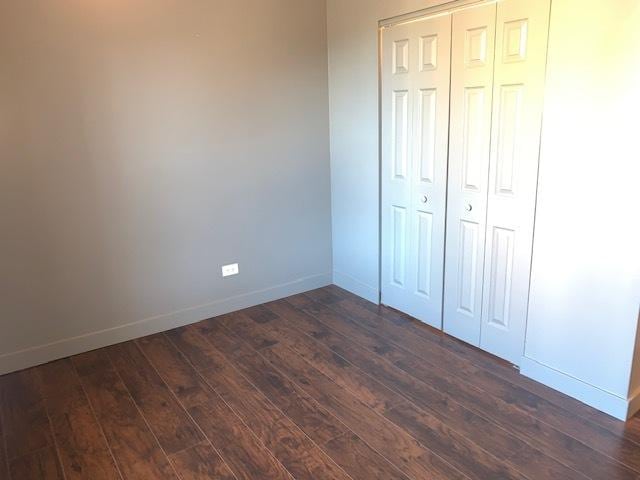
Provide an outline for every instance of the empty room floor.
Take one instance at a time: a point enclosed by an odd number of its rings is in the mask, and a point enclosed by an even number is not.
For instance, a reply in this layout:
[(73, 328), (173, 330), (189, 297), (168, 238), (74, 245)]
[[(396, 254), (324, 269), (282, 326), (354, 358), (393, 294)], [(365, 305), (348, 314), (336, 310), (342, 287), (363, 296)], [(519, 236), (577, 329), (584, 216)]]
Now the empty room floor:
[(636, 479), (640, 477), (640, 417), (625, 424), (518, 374), (511, 366), (390, 309), (375, 306), (334, 285), (191, 325), (0, 377), (1, 399), (0, 478), (20, 479), (314, 479), (604, 479)]

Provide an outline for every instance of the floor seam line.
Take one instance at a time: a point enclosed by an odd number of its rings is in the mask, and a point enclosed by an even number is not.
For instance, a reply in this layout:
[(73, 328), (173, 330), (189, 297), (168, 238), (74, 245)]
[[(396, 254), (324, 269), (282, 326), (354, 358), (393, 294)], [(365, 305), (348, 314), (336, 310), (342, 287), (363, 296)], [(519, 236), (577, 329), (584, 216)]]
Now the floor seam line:
[[(238, 480), (236, 475), (220, 452), (213, 445), (211, 441), (200, 426), (195, 420), (188, 410), (169, 386), (151, 360), (144, 351), (138, 344), (137, 340), (136, 338), (135, 345), (149, 363), (174, 398), (189, 418), (194, 424), (205, 440), (218, 455), (222, 461), (227, 467), (234, 477)], [(176, 349), (176, 352), (182, 355), (182, 352), (175, 347), (168, 337), (163, 335), (163, 337), (169, 342), (172, 347)], [(180, 451), (172, 453), (171, 455), (176, 455), (197, 446), (198, 445), (193, 445)], [(172, 464), (171, 458), (168, 459)]]

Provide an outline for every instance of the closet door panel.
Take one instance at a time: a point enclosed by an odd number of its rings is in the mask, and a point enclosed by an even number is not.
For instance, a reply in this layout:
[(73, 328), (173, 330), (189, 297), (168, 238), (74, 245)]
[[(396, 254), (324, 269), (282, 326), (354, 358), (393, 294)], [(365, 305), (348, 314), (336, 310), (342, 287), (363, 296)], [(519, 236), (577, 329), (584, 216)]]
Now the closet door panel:
[(482, 309), (489, 160), (490, 150), (496, 8), (496, 4), (489, 4), (453, 13), (452, 32), (450, 143), (448, 191), (444, 304), (444, 331), (474, 345), (480, 344)]
[(408, 24), (418, 43), (417, 60), (418, 69), (413, 78), (413, 90), (417, 100), (414, 106), (414, 134), (415, 138), (413, 154), (415, 159), (412, 195), (413, 205), (413, 257), (409, 268), (410, 274), (415, 283), (414, 297), (417, 301), (409, 313), (436, 328), (442, 328), (442, 306), (444, 262), (448, 146), (450, 63), (451, 35), (451, 17), (447, 15)]
[(446, 15), (384, 29), (382, 39), (382, 248), (382, 302), (411, 315), (437, 328), (441, 329), (446, 195), (446, 180), (448, 143), (451, 18)]
[(485, 296), (483, 300), (482, 315), (483, 320), (480, 347), (518, 365), (523, 352), (526, 325), (536, 192), (548, 26), (550, 5), (548, 1), (507, 0), (499, 3), (497, 8), (493, 122), (489, 171), (487, 230), (484, 275)]
[(407, 260), (409, 252), (409, 237), (408, 226), (410, 217), (411, 167), (411, 144), (413, 137), (411, 129), (413, 100), (410, 81), (411, 66), (410, 55), (415, 46), (411, 43), (409, 28), (405, 26), (400, 26), (385, 32), (383, 56), (385, 60), (383, 64), (384, 73), (383, 110), (383, 133), (382, 144), (383, 152), (382, 173), (383, 179), (382, 216), (383, 256), (383, 297), (386, 295), (394, 305), (407, 289)]

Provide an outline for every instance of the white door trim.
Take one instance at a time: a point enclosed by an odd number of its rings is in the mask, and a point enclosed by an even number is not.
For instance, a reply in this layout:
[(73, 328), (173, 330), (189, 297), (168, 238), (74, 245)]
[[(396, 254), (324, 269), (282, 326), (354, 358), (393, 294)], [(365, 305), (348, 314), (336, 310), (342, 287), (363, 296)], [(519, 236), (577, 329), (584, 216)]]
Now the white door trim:
[(466, 8), (475, 7), (484, 4), (495, 3), (499, 0), (454, 0), (448, 1), (444, 0), (441, 4), (416, 11), (384, 19), (379, 21), (379, 26), (381, 29), (390, 27), (405, 23), (422, 20), (439, 15), (447, 15)]

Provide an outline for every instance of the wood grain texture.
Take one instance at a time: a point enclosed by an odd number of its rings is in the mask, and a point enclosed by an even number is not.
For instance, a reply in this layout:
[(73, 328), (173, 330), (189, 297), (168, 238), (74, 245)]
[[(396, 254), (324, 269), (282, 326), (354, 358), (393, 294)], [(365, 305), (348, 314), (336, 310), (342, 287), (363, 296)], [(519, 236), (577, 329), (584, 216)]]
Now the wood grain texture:
[(406, 401), (402, 396), (384, 386), (369, 376), (365, 375), (342, 357), (321, 343), (303, 333), (273, 311), (261, 306), (261, 308), (272, 315), (268, 327), (257, 330), (247, 323), (248, 317), (256, 322), (256, 318), (264, 318), (264, 313), (260, 311), (260, 316), (255, 317), (252, 311), (247, 311), (247, 317), (236, 316), (230, 329), (240, 334), (245, 340), (258, 336), (272, 336), (279, 339), (304, 359), (341, 386), (348, 389), (371, 408), (376, 411), (382, 413)]
[(201, 427), (215, 448), (220, 452), (238, 479), (252, 479), (256, 478), (284, 480), (291, 480), (291, 476), (286, 469), (266, 448), (255, 435), (219, 397), (207, 403), (193, 407), (189, 411), (192, 416)]
[(198, 428), (175, 398), (156, 371), (139, 349), (135, 343), (129, 342), (107, 348), (110, 358), (132, 397), (142, 413), (151, 429), (167, 454), (172, 454), (199, 444), (204, 440)]
[(0, 479), (4, 480), (9, 478), (9, 466), (6, 451), (6, 438), (4, 432), (4, 428), (2, 418), (2, 410), (0, 407)]
[(398, 323), (391, 320), (388, 315), (377, 315), (350, 298), (334, 302), (334, 309), (353, 318), (369, 329), (373, 329), (388, 340), (432, 364), (449, 366), (451, 371), (458, 377), (462, 377), (470, 384), (502, 402), (513, 406), (514, 415), (521, 414), (553, 426), (582, 443), (590, 447), (634, 468), (635, 472), (640, 472), (640, 457), (637, 453), (638, 445), (627, 439), (616, 435), (604, 428), (567, 411), (517, 385), (512, 384), (491, 372), (477, 366), (471, 362), (451, 353), (439, 345), (424, 340), (422, 336), (415, 335), (406, 323), (401, 323), (398, 329)]
[(38, 391), (33, 370), (25, 370), (2, 377), (1, 399), (2, 415), (4, 423), (5, 435), (8, 440), (6, 446), (9, 462), (28, 454), (54, 445), (45, 403)]
[(329, 440), (347, 432), (347, 428), (326, 410), (322, 408), (311, 398), (273, 367), (268, 361), (240, 342), (230, 337), (215, 324), (208, 324), (200, 330), (206, 335), (210, 342), (228, 358), (234, 365), (241, 372), (318, 444), (322, 444)]
[(353, 479), (374, 479), (397, 480), (406, 480), (409, 478), (396, 466), (370, 447), (370, 446), (354, 433), (346, 433), (331, 440), (325, 444), (325, 448), (335, 462), (348, 472)]
[(640, 415), (625, 424), (518, 374), (510, 365), (389, 308), (374, 305), (334, 285), (176, 329), (0, 377), (0, 480), (46, 479), (136, 480), (140, 479), (221, 480), (420, 480), (424, 479), (609, 480), (640, 480)]
[(54, 436), (66, 478), (77, 480), (89, 478), (99, 480), (115, 480), (121, 478), (105, 439), (86, 397), (70, 360), (66, 359), (44, 365), (39, 371), (38, 383), (40, 392), (46, 403)]
[[(344, 471), (353, 478), (406, 478), (401, 472), (379, 453), (326, 411), (263, 358), (254, 356), (248, 347), (230, 338), (226, 333), (220, 322), (204, 322), (197, 327), (203, 334), (212, 340), (220, 351), (225, 353), (226, 358), (232, 363), (265, 395), (317, 444), (321, 446)], [(371, 477), (372, 473), (385, 472), (385, 477)], [(340, 450), (347, 446), (353, 449), (349, 453)]]
[(49, 446), (23, 456), (11, 462), (10, 475), (12, 480), (64, 480), (64, 476), (54, 447)]
[(540, 397), (576, 416), (590, 421), (605, 428), (616, 435), (623, 437), (640, 445), (640, 428), (633, 428), (634, 424), (640, 427), (640, 414), (626, 422), (622, 422), (575, 399), (522, 375), (509, 363), (433, 328), (426, 325), (407, 315), (382, 305), (376, 305), (352, 294), (337, 286), (332, 285), (313, 292), (308, 292), (312, 295), (319, 295), (329, 303), (334, 303), (343, 299), (347, 299), (360, 305), (376, 314), (384, 316), (413, 334), (442, 346), (449, 352), (467, 360), (499, 377)]
[(72, 357), (81, 378), (81, 383), (103, 429), (119, 468), (125, 478), (148, 478), (171, 479), (177, 478), (158, 442), (140, 413), (124, 384), (111, 364), (106, 351), (100, 350)]
[[(334, 415), (371, 446), (396, 465), (402, 465), (401, 469), (410, 476), (418, 478), (466, 478), (462, 474), (441, 458), (420, 444), (407, 433), (367, 407), (354, 396), (328, 379), (283, 344), (278, 343), (266, 348), (261, 352), (268, 360), (303, 390)], [(211, 337), (212, 344), (219, 339), (220, 334)]]
[[(199, 375), (169, 340), (165, 335), (159, 334), (140, 339), (136, 342), (146, 357), (156, 368), (166, 384), (174, 394), (183, 408), (187, 409), (210, 402), (213, 398), (211, 391)], [(179, 475), (185, 479), (198, 478), (236, 478), (232, 471), (208, 439), (206, 444), (201, 444), (169, 456), (171, 461)]]
[(333, 383), (312, 367), (283, 348), (274, 348), (264, 352), (267, 358), (293, 379), (306, 391), (332, 412), (352, 430), (371, 446), (396, 465), (409, 476), (415, 478), (441, 478), (458, 479), (467, 477), (441, 457), (420, 443), (407, 432), (375, 412), (369, 409), (355, 397)]
[(248, 428), (234, 417), (234, 413), (221, 401), (216, 401), (191, 408), (190, 413), (202, 428), (214, 447), (221, 452), (238, 479), (262, 478), (267, 479), (290, 479), (291, 477), (285, 468), (273, 457)]
[(169, 456), (171, 461), (182, 480), (236, 480), (237, 478), (211, 445), (207, 444), (195, 446)]
[[(476, 386), (473, 380), (460, 378), (455, 370), (456, 361), (443, 357), (436, 360), (430, 359), (431, 349), (424, 348), (419, 356), (377, 333), (384, 329), (379, 326), (376, 331), (356, 322), (354, 318), (340, 313), (336, 308), (336, 301), (326, 305), (315, 303), (305, 294), (302, 299), (298, 297), (288, 300), (302, 308), (324, 324), (362, 345), (368, 350), (377, 354), (408, 374), (434, 389), (445, 394), (463, 407), (484, 417), (543, 452), (547, 456), (587, 476), (596, 474), (596, 478), (627, 479), (635, 478), (637, 474), (630, 466), (617, 461), (583, 443), (552, 425), (540, 421), (517, 408), (513, 401), (509, 402), (491, 395)], [(343, 351), (347, 357), (350, 353), (351, 349)]]
[[(516, 439), (508, 436), (505, 432), (480, 418), (474, 420), (472, 412), (453, 408), (457, 416), (441, 414), (441, 409), (434, 411), (429, 403), (425, 403), (424, 389), (417, 395), (419, 402), (411, 405), (400, 393), (394, 392), (349, 362), (335, 351), (332, 355), (308, 355), (306, 351), (298, 351), (299, 342), (306, 344), (313, 338), (304, 332), (305, 319), (313, 325), (312, 319), (296, 316), (296, 312), (285, 303), (274, 302), (268, 305), (272, 312), (280, 311), (283, 315), (296, 320), (292, 322), (277, 316), (272, 320), (272, 324), (281, 324), (278, 336), (282, 338), (291, 338), (290, 346), (317, 369), (321, 371), (337, 383), (347, 388), (362, 400), (382, 391), (387, 398), (392, 400), (373, 405), (386, 405), (381, 411), (383, 415), (413, 434), (417, 438), (429, 439), (425, 443), (436, 449), (445, 458), (453, 464), (457, 464), (458, 456), (449, 454), (458, 450), (465, 452), (459, 457), (472, 460), (473, 468), (477, 470), (481, 468), (475, 465), (491, 466), (496, 472), (485, 471), (485, 476), (490, 475), (508, 478), (508, 475), (519, 475), (512, 471), (508, 473), (502, 471), (504, 467), (497, 458), (508, 460), (518, 453), (520, 457), (530, 453), (530, 463), (524, 468), (518, 468), (525, 473), (530, 471), (538, 476), (544, 468), (544, 474), (552, 474), (554, 478), (582, 478), (578, 473), (554, 462), (546, 460), (542, 455)], [(482, 449), (468, 437), (471, 432), (466, 427), (471, 424), (470, 420), (483, 422), (484, 429), (477, 429), (485, 438), (487, 434), (497, 435), (497, 440), (503, 443), (492, 442), (486, 450)], [(369, 390), (364, 394), (358, 386), (368, 378)], [(411, 420), (398, 414), (398, 412), (410, 412)], [(344, 349), (350, 348), (352, 344), (345, 338), (343, 344)], [(468, 471), (471, 465), (458, 465), (461, 470)], [(321, 327), (325, 338), (331, 334)], [(348, 367), (351, 372), (349, 376), (342, 373)], [(407, 377), (405, 373), (398, 370), (396, 374)], [(324, 349), (317, 347), (314, 352), (322, 352)], [(515, 466), (506, 467), (506, 471), (513, 470)], [(424, 410), (418, 411), (418, 405), (422, 405)], [(429, 391), (425, 398), (433, 397)], [(355, 383), (351, 383), (351, 379), (356, 379)], [(335, 362), (334, 366), (326, 364)], [(432, 438), (427, 435), (435, 433)], [(445, 411), (452, 409), (450, 405)], [(422, 429), (412, 427), (422, 426)]]
[[(164, 334), (158, 334), (137, 340), (139, 346), (145, 355), (160, 373), (166, 383), (186, 409), (206, 403), (210, 400), (211, 395), (206, 384), (193, 367), (186, 359), (184, 354), (180, 352)], [(189, 350), (193, 342), (180, 341), (181, 337), (173, 337), (178, 339), (185, 351), (192, 357), (203, 351), (196, 348)], [(208, 347), (207, 343), (202, 340), (202, 345)], [(216, 365), (207, 363), (207, 365)]]
[[(347, 337), (338, 333), (316, 319), (295, 309), (285, 302), (274, 302), (268, 307), (291, 320), (291, 324), (329, 347), (335, 352), (395, 391), (401, 394), (471, 440), (505, 461), (510, 462), (524, 473), (534, 478), (575, 478), (576, 473), (562, 464), (546, 456), (517, 437), (500, 428), (493, 423), (456, 403), (455, 399), (415, 378), (378, 355), (374, 355), (353, 341), (353, 337)], [(371, 347), (380, 352), (387, 351), (383, 344)]]
[(258, 391), (246, 380), (232, 371), (219, 370), (204, 372), (205, 378), (253, 431), (263, 443), (296, 479), (323, 480), (335, 479), (344, 480), (350, 478), (334, 462), (287, 417), (272, 404), (263, 394)]
[[(202, 380), (199, 374), (188, 362), (197, 362), (202, 357), (194, 352), (202, 353), (207, 359), (202, 361), (207, 365), (214, 366), (214, 361), (205, 354), (209, 348), (207, 342), (191, 329), (186, 328), (168, 332), (167, 337), (184, 352), (184, 356), (173, 354), (165, 361), (173, 363), (171, 370), (175, 372), (186, 372), (191, 371), (191, 375), (198, 378), (197, 383), (198, 392), (197, 397), (203, 400), (189, 407), (188, 412), (200, 427), (213, 447), (223, 458), (238, 479), (262, 478), (267, 479), (291, 479), (289, 472), (272, 454), (264, 445), (256, 435), (215, 391)], [(168, 385), (180, 396), (182, 388), (179, 374), (164, 378)], [(163, 348), (170, 348), (167, 343)]]

